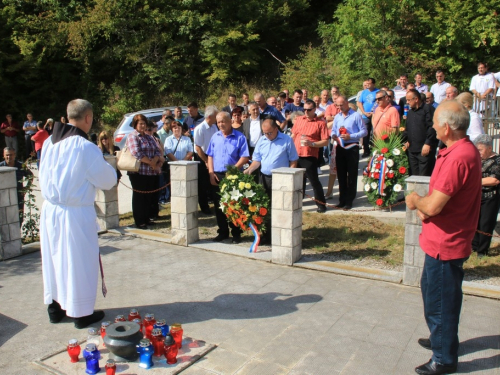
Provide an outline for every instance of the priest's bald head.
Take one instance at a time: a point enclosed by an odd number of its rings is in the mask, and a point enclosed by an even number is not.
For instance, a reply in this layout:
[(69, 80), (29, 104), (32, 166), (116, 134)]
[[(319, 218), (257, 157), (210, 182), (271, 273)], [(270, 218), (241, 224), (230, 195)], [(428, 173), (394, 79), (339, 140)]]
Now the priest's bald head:
[(89, 132), (92, 125), (93, 119), (93, 111), (92, 104), (86, 100), (82, 99), (74, 99), (68, 103), (67, 108), (67, 114), (69, 123), (77, 127), (87, 133)]

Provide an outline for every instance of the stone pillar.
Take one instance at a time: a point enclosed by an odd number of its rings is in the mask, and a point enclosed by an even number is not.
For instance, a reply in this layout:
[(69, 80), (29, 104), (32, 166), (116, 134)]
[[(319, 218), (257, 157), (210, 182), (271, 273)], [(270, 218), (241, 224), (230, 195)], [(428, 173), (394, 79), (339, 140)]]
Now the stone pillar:
[[(95, 204), (94, 204), (97, 216), (97, 220), (101, 230), (106, 230), (119, 227), (118, 197), (118, 183), (109, 190), (104, 191), (97, 188), (96, 193)], [(104, 157), (108, 163), (116, 169), (116, 156), (108, 155)]]
[(186, 246), (199, 240), (198, 219), (198, 161), (177, 161), (175, 162), (169, 162), (170, 167), (171, 185), (171, 212), (172, 234), (171, 243)]
[[(425, 258), (425, 254), (419, 244), (419, 238), (422, 228), (422, 222), (418, 217), (415, 210), (411, 211), (407, 207), (406, 212), (405, 237), (404, 251), (403, 274), (403, 284), (411, 286), (419, 286)], [(411, 176), (406, 179), (406, 189), (407, 193), (414, 191), (419, 195), (424, 196), (428, 194), (430, 177), (422, 176)]]
[(297, 261), (301, 258), (302, 242), (302, 196), (303, 178), (305, 169), (293, 168), (280, 168), (272, 170), (272, 190), (271, 219), (272, 227), (271, 231), (272, 239), (272, 262), (277, 264), (290, 265)]
[(22, 254), (22, 244), (19, 217), (19, 213), (17, 193), (16, 168), (8, 167), (0, 167), (0, 260), (3, 260), (18, 256)]

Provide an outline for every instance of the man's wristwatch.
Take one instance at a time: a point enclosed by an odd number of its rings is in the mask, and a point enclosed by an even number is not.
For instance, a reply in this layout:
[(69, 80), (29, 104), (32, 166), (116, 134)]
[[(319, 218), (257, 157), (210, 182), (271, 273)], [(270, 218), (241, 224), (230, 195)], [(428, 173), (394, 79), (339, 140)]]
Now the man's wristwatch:
[(315, 147), (315, 142), (312, 142), (312, 147)]

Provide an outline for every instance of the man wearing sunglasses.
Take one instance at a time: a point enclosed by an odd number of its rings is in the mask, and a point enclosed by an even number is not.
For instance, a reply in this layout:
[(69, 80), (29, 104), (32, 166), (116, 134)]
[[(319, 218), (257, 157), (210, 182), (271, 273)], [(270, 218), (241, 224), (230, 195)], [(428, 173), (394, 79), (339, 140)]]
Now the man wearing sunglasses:
[(373, 133), (374, 137), (376, 137), (396, 131), (399, 127), (400, 123), (400, 117), (398, 111), (391, 105), (391, 101), (387, 94), (385, 90), (379, 90), (376, 95), (376, 101), (378, 105), (374, 112), (373, 117)]

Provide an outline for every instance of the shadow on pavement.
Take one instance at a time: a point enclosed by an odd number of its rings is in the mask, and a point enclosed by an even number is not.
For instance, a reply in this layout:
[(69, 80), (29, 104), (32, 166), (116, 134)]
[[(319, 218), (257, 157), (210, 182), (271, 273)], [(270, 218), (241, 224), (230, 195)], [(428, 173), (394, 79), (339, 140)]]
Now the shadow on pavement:
[(213, 319), (228, 320), (255, 319), (279, 316), (289, 314), (298, 310), (297, 305), (302, 304), (315, 303), (323, 299), (320, 295), (310, 294), (295, 296), (280, 293), (270, 292), (271, 293), (253, 294), (222, 294), (216, 297), (211, 301), (177, 302), (158, 305), (130, 306), (112, 309), (106, 309), (106, 320), (113, 320), (116, 315), (121, 314), (128, 314), (131, 308), (137, 308), (143, 317), (145, 313), (154, 313), (156, 318), (165, 318), (168, 324), (177, 321), (183, 323), (188, 323), (208, 321)]
[(13, 275), (17, 275), (28, 274), (34, 272), (40, 273), (41, 277), (41, 255), (39, 251), (24, 255), (11, 259), (6, 260), (0, 263), (0, 280), (4, 279), (9, 276)]
[[(462, 357), (469, 354), (479, 352), (484, 350), (493, 349), (497, 350), (500, 349), (500, 335), (492, 335), (490, 336), (485, 336), (469, 339), (460, 343), (459, 356)], [(495, 355), (490, 357), (477, 358), (469, 361), (459, 361), (459, 364), (457, 373), (469, 373), (480, 372), (484, 370), (500, 368), (500, 355)]]
[(0, 326), (3, 329), (0, 329), (0, 347), (10, 339), (27, 327), (27, 325), (16, 320), (6, 316), (0, 313)]

